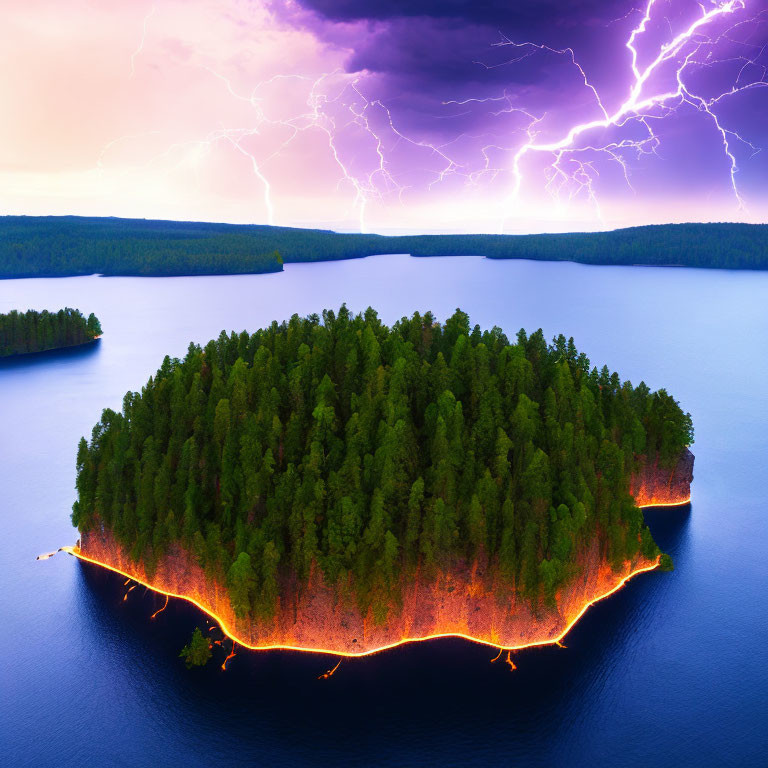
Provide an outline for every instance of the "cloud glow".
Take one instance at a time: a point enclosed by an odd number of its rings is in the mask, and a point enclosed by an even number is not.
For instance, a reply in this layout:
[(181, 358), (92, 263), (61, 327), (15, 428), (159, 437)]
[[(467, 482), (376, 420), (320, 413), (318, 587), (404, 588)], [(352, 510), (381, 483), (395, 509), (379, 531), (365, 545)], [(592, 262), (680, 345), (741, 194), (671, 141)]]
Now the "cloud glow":
[(0, 95), (11, 118), (0, 123), (0, 203), (3, 213), (109, 215), (262, 223), (372, 231), (556, 231), (687, 220), (767, 221), (768, 127), (765, 122), (768, 12), (753, 0), (696, 3), (685, 0), (653, 0), (641, 9), (616, 1), (564, 4), (548, 28), (537, 15), (506, 17), (503, 7), (486, 17), (459, 2), (456, 19), (372, 4), (367, 18), (342, 3), (159, 0), (143, 3), (35, 0), (8, 8), (0, 37)]

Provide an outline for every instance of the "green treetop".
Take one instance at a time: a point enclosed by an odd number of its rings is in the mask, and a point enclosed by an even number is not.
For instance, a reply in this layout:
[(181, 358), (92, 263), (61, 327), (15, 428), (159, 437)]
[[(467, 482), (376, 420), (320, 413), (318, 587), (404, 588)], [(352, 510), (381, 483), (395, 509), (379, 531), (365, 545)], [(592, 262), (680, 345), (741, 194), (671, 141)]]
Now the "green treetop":
[(86, 319), (78, 309), (65, 308), (56, 312), (43, 311), (39, 312), (32, 310), (22, 313), (14, 310), (7, 314), (0, 315), (0, 356), (29, 353), (79, 345), (89, 342), (102, 333), (101, 325), (93, 313)]
[(204, 666), (212, 656), (211, 642), (202, 633), (199, 627), (194, 630), (191, 641), (181, 650), (179, 656), (185, 659), (186, 667), (190, 669), (196, 666)]
[(617, 373), (598, 369), (562, 335), (548, 345), (540, 331), (511, 340), (497, 327), (483, 331), (459, 310), (442, 325), (427, 311), (385, 326), (371, 308), (357, 316), (342, 308), (274, 324), (255, 333), (223, 334), (203, 347), (191, 343), (184, 360), (167, 358), (141, 392), (126, 394), (121, 413), (108, 409), (78, 452), (78, 495), (72, 518), (82, 532), (104, 527), (149, 571), (174, 546), (193, 554), (209, 576), (228, 589), (237, 618), (267, 618), (315, 573), (381, 620), (396, 601), (403, 581), (417, 573), (422, 580), (475, 563), (495, 569), (509, 588), (535, 601), (552, 599), (596, 547), (615, 567), (641, 553), (650, 558), (659, 552), (630, 493), (630, 478), (648, 461), (671, 467), (693, 438), (691, 419), (665, 391), (621, 381)]

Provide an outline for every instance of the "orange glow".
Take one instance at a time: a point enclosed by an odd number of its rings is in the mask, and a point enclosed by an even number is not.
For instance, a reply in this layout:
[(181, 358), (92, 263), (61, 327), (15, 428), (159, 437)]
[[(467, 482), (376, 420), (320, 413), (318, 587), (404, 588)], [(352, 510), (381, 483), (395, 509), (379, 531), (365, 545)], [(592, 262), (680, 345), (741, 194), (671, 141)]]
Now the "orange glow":
[(516, 665), (514, 663), (511, 658), (511, 651), (508, 650), (505, 659), (506, 664), (510, 667), (510, 671), (513, 671), (517, 669)]
[[(124, 602), (127, 601), (128, 594), (138, 585), (135, 584), (129, 588), (124, 595), (123, 600)], [(128, 584), (131, 579), (129, 579), (129, 580), (124, 583)]]
[(150, 619), (154, 619), (158, 614), (165, 610), (169, 603), (169, 599), (170, 599), (168, 595), (165, 595), (165, 602), (163, 606), (152, 614), (150, 618)]
[(338, 662), (333, 668), (317, 677), (320, 679), (326, 679), (331, 677), (336, 671), (339, 667), (343, 659), (344, 658), (339, 658)]
[(503, 648), (500, 648), (497, 655), (492, 659), (491, 658), (491, 663), (495, 663), (501, 656), (504, 650)]
[(235, 656), (235, 646), (236, 644), (234, 638), (233, 639), (232, 649), (230, 653), (225, 659), (221, 666), (222, 670), (226, 671), (226, 666), (228, 661)]
[(645, 464), (640, 472), (632, 478), (630, 489), (637, 505), (642, 508), (653, 507), (671, 507), (689, 504), (691, 499), (691, 483), (693, 479), (694, 457), (690, 450), (686, 449), (681, 453), (675, 466), (671, 469), (659, 466), (657, 461), (651, 464)]
[(109, 563), (84, 554), (78, 547), (67, 546), (61, 549), (83, 561), (91, 563), (129, 578), (156, 592), (167, 596), (185, 600), (195, 606), (216, 621), (225, 635), (248, 650), (277, 650), (327, 654), (343, 657), (360, 657), (367, 656), (407, 644), (449, 637), (457, 637), (479, 644), (497, 648), (503, 651), (517, 651), (525, 648), (558, 644), (592, 605), (614, 594), (636, 575), (656, 569), (658, 565), (658, 560), (641, 565), (631, 570), (605, 591), (592, 598), (585, 601), (574, 615), (569, 617), (565, 628), (554, 636), (547, 636), (519, 643), (507, 644), (484, 637), (478, 637), (457, 631), (436, 632), (419, 636), (404, 636), (397, 640), (359, 651), (349, 651), (326, 647), (267, 642), (263, 644), (250, 643), (239, 637), (224, 618), (193, 597), (168, 590), (152, 584)]
[[(603, 559), (597, 540), (578, 552), (575, 575), (558, 591), (552, 604), (533, 606), (491, 564), (465, 563), (434, 578), (421, 578), (419, 573), (399, 584), (398, 606), (391, 605), (384, 622), (376, 622), (370, 611), (365, 614), (347, 596), (355, 589), (350, 581), (340, 593), (338, 587), (325, 583), (321, 569), (312, 569), (306, 589), (289, 591), (279, 598), (277, 609), (270, 620), (236, 618), (226, 586), (209, 578), (196, 560), (176, 543), (158, 561), (150, 578), (140, 562), (131, 558), (104, 527), (84, 532), (75, 546), (61, 548), (76, 557), (122, 575), (128, 584), (132, 581), (165, 596), (167, 607), (170, 596), (188, 601), (217, 623), (225, 637), (233, 641), (231, 659), (235, 642), (250, 650), (287, 650), (334, 655), (338, 657), (362, 657), (410, 643), (454, 636), (500, 650), (493, 662), (504, 652), (537, 646), (558, 645), (591, 605), (611, 595), (637, 574), (655, 569), (659, 564), (639, 555), (614, 569)], [(657, 462), (644, 465), (632, 479), (630, 491), (639, 507), (668, 507), (689, 505), (694, 457), (686, 448), (672, 469), (659, 466)]]
[(639, 504), (637, 505), (641, 508), (666, 507), (674, 507), (687, 505), (691, 503), (691, 498), (689, 495), (687, 498), (681, 501), (656, 501), (652, 500), (647, 503)]

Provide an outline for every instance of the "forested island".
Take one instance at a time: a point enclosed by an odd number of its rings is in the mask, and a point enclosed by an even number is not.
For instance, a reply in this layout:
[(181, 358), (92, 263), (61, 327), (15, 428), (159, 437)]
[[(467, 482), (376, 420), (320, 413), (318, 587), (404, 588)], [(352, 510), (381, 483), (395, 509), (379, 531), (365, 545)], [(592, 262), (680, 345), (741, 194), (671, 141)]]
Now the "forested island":
[(768, 270), (768, 225), (736, 224), (691, 224), (642, 226), (606, 232), (528, 235), (441, 235), (395, 236), (338, 233), (326, 230), (265, 226), (105, 218), (0, 216), (0, 278), (87, 275), (91, 274), (155, 276), (230, 274), (280, 272), (285, 263), (325, 261), (356, 258), (379, 254), (409, 254), (420, 257), (460, 255), (474, 255), (497, 259), (524, 259), (575, 262), (600, 265), (645, 265)]
[(92, 312), (87, 318), (77, 309), (65, 308), (53, 313), (45, 310), (41, 312), (32, 310), (22, 313), (15, 310), (7, 314), (0, 314), (0, 357), (44, 351), (80, 345), (91, 342), (103, 333), (98, 319)]
[(106, 408), (89, 441), (82, 439), (77, 452), (77, 495), (72, 518), (82, 537), (76, 553), (140, 579), (162, 591), (188, 597), (220, 619), (240, 641), (252, 647), (304, 647), (358, 654), (414, 637), (454, 632), (504, 646), (555, 638), (589, 603), (635, 572), (655, 567), (661, 556), (630, 489), (649, 472), (673, 480), (693, 438), (691, 418), (667, 392), (623, 381), (606, 367), (598, 369), (562, 334), (548, 344), (540, 330), (511, 340), (498, 327), (482, 331), (460, 309), (442, 325), (429, 311), (385, 326), (372, 308), (356, 316), (343, 307), (273, 325), (253, 333), (224, 333), (203, 347), (191, 343), (184, 360), (167, 358), (141, 392), (127, 392), (121, 413)]

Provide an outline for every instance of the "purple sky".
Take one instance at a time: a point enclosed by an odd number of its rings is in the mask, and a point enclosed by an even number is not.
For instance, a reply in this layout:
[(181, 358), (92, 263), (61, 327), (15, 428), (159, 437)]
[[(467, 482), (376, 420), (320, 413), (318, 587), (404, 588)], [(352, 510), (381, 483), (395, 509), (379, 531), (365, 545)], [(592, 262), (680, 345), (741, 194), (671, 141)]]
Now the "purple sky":
[(768, 2), (764, 0), (655, 0), (635, 5), (632, 0), (442, 0), (223, 0), (135, 2), (30, 0), (11, 9), (0, 33), (0, 96), (10, 117), (0, 127), (0, 197), (4, 213), (68, 213), (251, 222), (373, 231), (456, 231), (519, 232), (593, 229), (669, 221), (768, 221)]

